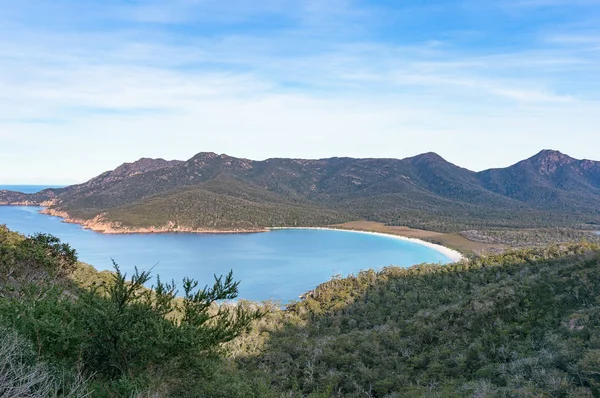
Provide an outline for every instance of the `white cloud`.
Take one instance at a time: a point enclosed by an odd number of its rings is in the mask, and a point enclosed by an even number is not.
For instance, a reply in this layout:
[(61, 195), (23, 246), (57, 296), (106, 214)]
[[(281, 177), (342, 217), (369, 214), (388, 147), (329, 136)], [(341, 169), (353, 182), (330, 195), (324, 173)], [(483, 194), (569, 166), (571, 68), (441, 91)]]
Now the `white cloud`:
[[(13, 40), (0, 39), (0, 154), (6, 164), (19, 164), (18, 169), (0, 169), (0, 182), (20, 182), (29, 177), (49, 182), (81, 181), (117, 165), (144, 156), (185, 159), (200, 151), (214, 151), (258, 159), (276, 156), (311, 157), (343, 156), (402, 157), (433, 150), (462, 166), (479, 169), (517, 160), (548, 146), (582, 157), (594, 157), (593, 148), (599, 144), (598, 92), (564, 85), (567, 75), (589, 80), (598, 77), (596, 53), (563, 48), (565, 40), (546, 40), (545, 47), (497, 51), (457, 47), (450, 42), (394, 43), (358, 34), (367, 28), (352, 23), (371, 18), (378, 13), (352, 7), (349, 1), (330, 2), (296, 2), (291, 11), (285, 8), (291, 3), (274, 0), (259, 4), (240, 1), (235, 13), (228, 14), (223, 3), (179, 0), (175, 3), (148, 2), (142, 7), (93, 7), (83, 20), (98, 23), (93, 29), (61, 29), (19, 21), (0, 25), (1, 38), (11, 31)], [(250, 20), (268, 13), (284, 18), (287, 26), (271, 29), (277, 32), (216, 30), (214, 34), (194, 33), (208, 17), (226, 25)], [(185, 24), (183, 35), (162, 26)], [(63, 1), (58, 4), (67, 13), (72, 3)], [(114, 29), (105, 27), (107, 19), (120, 27)], [(566, 133), (575, 133), (580, 140), (565, 138)], [(140, 24), (119, 24), (136, 19)]]

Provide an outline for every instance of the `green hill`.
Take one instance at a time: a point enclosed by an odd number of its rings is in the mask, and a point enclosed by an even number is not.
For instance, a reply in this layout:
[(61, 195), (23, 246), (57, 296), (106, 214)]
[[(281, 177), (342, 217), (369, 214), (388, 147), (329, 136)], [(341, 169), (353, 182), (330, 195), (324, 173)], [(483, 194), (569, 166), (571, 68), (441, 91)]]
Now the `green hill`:
[(600, 255), (597, 246), (569, 245), (564, 247), (519, 251), (448, 266), (420, 265), (409, 269), (389, 268), (381, 272), (365, 271), (354, 277), (327, 282), (308, 294), (303, 301), (290, 307), (283, 327), (273, 329), (262, 350), (255, 356), (240, 361), (241, 367), (257, 372), (279, 391), (295, 391), (287, 396), (378, 397), (591, 397), (600, 395)]
[(405, 159), (369, 159), (335, 158), (314, 160), (294, 159), (271, 159), (256, 161), (202, 152), (185, 162), (144, 159), (123, 165), (83, 184), (28, 195), (5, 191), (0, 192), (0, 204), (50, 204), (52, 210), (64, 213), (80, 221), (93, 220), (113, 223), (117, 227), (130, 228), (167, 227), (233, 229), (246, 225), (256, 228), (302, 225), (318, 226), (360, 219), (446, 232), (483, 227), (550, 227), (591, 228), (600, 223), (600, 162), (574, 159), (555, 151), (542, 151), (537, 155), (507, 168), (475, 172), (453, 165), (434, 153), (428, 153)]

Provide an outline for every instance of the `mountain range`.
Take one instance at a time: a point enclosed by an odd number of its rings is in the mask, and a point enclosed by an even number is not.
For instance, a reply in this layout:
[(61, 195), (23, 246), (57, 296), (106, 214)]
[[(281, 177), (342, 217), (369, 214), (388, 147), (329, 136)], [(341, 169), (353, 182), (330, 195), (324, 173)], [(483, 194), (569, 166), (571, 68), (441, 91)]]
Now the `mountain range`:
[(205, 152), (199, 153), (187, 161), (170, 161), (144, 158), (132, 163), (127, 163), (81, 184), (29, 194), (0, 190), (0, 205), (47, 205), (47, 212), (104, 232), (217, 230), (230, 231), (260, 230), (269, 227), (304, 226), (320, 226), (361, 219), (447, 232), (476, 227), (537, 227), (560, 226), (591, 228), (600, 223), (600, 162), (574, 159), (557, 151), (544, 150), (534, 156), (508, 167), (475, 172), (456, 166), (434, 153), (427, 153), (404, 159), (379, 159), (333, 158), (313, 160), (276, 158), (258, 161)]

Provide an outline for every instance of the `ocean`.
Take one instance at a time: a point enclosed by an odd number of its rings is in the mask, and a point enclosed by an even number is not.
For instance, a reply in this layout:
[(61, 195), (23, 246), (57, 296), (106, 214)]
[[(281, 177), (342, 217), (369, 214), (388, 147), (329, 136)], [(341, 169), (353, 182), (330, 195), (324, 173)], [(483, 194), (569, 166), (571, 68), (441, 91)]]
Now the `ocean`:
[(183, 277), (190, 277), (199, 280), (202, 286), (213, 283), (213, 275), (225, 274), (232, 270), (236, 279), (241, 281), (239, 298), (254, 300), (277, 300), (283, 303), (296, 299), (302, 294), (337, 275), (345, 276), (366, 269), (380, 269), (388, 265), (407, 266), (425, 262), (434, 263), (449, 263), (450, 259), (432, 248), (393, 237), (343, 231), (288, 229), (264, 233), (242, 234), (188, 234), (180, 233), (113, 235), (103, 234), (83, 229), (77, 225), (64, 223), (59, 218), (39, 214), (40, 207), (0, 206), (0, 224), (5, 224), (12, 230), (30, 235), (39, 232), (53, 234), (76, 249), (80, 259), (101, 270), (111, 270), (113, 258), (125, 272), (132, 273), (135, 266), (144, 271), (152, 268), (153, 275), (159, 274), (163, 281), (176, 280), (180, 285)]

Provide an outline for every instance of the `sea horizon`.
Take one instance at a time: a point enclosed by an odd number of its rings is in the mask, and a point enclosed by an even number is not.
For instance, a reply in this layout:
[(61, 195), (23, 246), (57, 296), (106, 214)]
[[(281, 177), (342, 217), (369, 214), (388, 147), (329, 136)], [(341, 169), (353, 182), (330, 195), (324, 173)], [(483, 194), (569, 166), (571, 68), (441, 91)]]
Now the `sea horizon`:
[(62, 188), (68, 185), (66, 184), (56, 184), (52, 185), (40, 184), (0, 184), (0, 190), (6, 190), (25, 193), (27, 194), (36, 193), (41, 191), (45, 189), (54, 188)]

